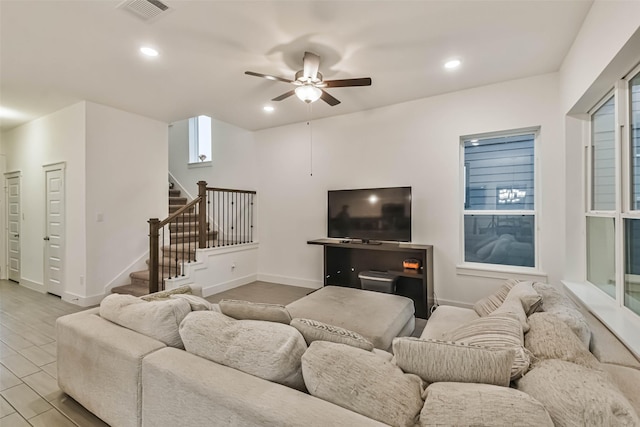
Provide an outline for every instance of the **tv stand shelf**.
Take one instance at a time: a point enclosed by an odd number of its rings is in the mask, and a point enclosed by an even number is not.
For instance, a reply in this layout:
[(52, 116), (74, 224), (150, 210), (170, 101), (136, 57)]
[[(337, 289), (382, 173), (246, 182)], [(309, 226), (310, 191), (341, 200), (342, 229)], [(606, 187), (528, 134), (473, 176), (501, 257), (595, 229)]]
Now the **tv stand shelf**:
[[(399, 277), (396, 283), (396, 294), (405, 296), (413, 299), (417, 317), (428, 319), (434, 301), (433, 268), (433, 245), (419, 245), (408, 243), (390, 243), (386, 242), (373, 244), (361, 243), (357, 241), (342, 242), (338, 239), (317, 239), (306, 242), (310, 244), (323, 246), (324, 252), (324, 285), (330, 285), (361, 288), (360, 281), (358, 274), (363, 271), (381, 271), (393, 273)], [(404, 260), (410, 258), (418, 259), (421, 266), (420, 270), (407, 270), (402, 268)]]

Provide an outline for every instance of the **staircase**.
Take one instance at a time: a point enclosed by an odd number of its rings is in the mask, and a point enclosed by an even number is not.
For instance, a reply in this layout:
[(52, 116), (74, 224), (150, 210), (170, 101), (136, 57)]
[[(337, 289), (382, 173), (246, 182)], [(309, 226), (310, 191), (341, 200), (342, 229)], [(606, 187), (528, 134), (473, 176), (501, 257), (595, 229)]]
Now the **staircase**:
[[(181, 274), (181, 265), (184, 257), (189, 257), (194, 261), (198, 238), (198, 218), (194, 212), (187, 212), (169, 224), (169, 233), (170, 245), (161, 246), (159, 273), (160, 281), (163, 276), (175, 277)], [(132, 282), (128, 285), (114, 287), (111, 293), (130, 294), (136, 296), (141, 296), (149, 293), (150, 272), (147, 270), (132, 272), (130, 276)], [(176, 212), (188, 203), (187, 198), (181, 196), (180, 190), (170, 189), (168, 194), (169, 214)], [(208, 240), (214, 240), (216, 232), (208, 231)]]

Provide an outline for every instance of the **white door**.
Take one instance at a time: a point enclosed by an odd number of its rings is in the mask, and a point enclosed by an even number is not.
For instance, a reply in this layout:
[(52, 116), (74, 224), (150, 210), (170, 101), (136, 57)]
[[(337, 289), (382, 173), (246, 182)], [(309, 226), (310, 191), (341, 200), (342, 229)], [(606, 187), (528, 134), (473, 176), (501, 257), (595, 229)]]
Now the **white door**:
[(44, 273), (45, 287), (46, 291), (55, 295), (62, 296), (63, 291), (62, 276), (64, 261), (65, 213), (64, 180), (64, 168), (59, 165), (45, 167), (46, 185), (46, 236), (44, 237), (45, 243), (45, 269)]
[(20, 176), (7, 176), (8, 215), (7, 217), (8, 229), (8, 279), (19, 283), (21, 274), (20, 271), (21, 264), (20, 251), (20, 218), (21, 214), (20, 203)]

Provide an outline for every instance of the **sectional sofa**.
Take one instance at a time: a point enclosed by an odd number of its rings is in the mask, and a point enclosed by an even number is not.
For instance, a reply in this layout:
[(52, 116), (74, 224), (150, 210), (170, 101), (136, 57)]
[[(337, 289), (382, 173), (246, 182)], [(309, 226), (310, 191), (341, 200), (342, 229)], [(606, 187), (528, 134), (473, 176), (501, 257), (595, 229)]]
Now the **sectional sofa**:
[[(217, 307), (198, 297), (200, 289), (194, 286), (172, 291), (183, 295), (152, 295), (143, 300), (122, 296), (107, 297), (101, 307), (58, 318), (57, 326), (59, 388), (112, 426), (195, 426), (204, 425), (258, 426), (495, 425), (640, 425), (640, 362), (593, 317), (579, 309), (554, 286), (509, 280), (499, 291), (469, 308), (441, 306), (434, 311), (419, 339), (407, 337), (413, 330), (413, 314), (403, 297), (362, 291), (325, 288), (286, 307), (224, 301)], [(348, 307), (354, 307), (353, 294), (359, 297), (373, 297), (372, 303), (393, 301), (394, 315), (381, 322), (352, 315)], [(333, 299), (340, 308), (332, 313), (324, 305)], [(131, 314), (140, 309), (148, 314)]]

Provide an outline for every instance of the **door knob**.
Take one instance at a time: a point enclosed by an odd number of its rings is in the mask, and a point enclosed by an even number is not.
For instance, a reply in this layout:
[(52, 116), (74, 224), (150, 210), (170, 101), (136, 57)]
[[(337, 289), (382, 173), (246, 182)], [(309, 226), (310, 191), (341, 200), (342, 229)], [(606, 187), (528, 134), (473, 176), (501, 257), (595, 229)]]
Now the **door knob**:
[(50, 240), (49, 236), (47, 236), (43, 238), (45, 241), (49, 241)]

